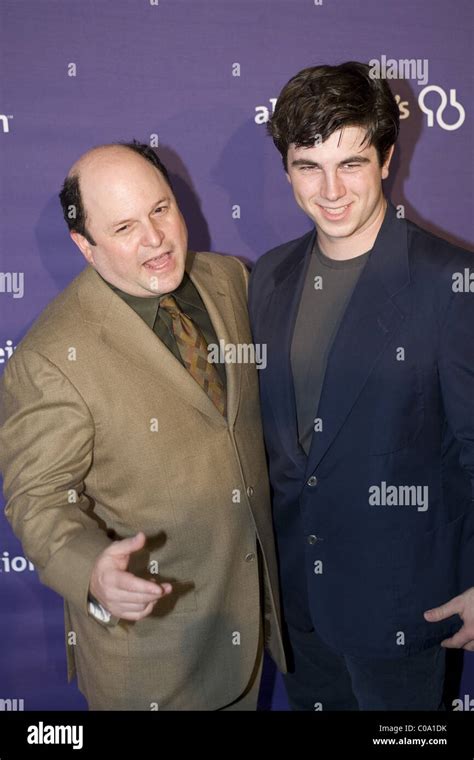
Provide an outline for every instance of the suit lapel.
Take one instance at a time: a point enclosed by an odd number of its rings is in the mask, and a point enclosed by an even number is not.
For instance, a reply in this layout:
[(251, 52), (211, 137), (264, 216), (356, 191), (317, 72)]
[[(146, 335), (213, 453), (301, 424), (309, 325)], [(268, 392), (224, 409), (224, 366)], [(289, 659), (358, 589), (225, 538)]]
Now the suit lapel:
[(306, 470), (307, 476), (315, 470), (347, 418), (383, 350), (402, 323), (404, 316), (392, 298), (409, 283), (406, 222), (396, 218), (394, 208), (389, 204), (384, 221), (368, 261), (354, 290), (329, 355), (318, 409), (315, 417), (322, 419), (322, 430), (313, 434)]
[[(239, 333), (231, 296), (229, 292), (229, 283), (227, 278), (221, 275), (221, 271), (207, 261), (201, 261), (195, 253), (189, 252), (186, 268), (190, 278), (196, 287), (203, 301), (215, 331), (218, 341), (222, 340), (225, 344), (238, 342)], [(240, 397), (241, 377), (241, 366), (239, 362), (225, 363), (227, 392), (227, 419), (229, 427), (233, 426), (237, 414)], [(211, 401), (211, 407), (215, 408)]]
[[(226, 365), (228, 420), (223, 418), (208, 396), (182, 365), (135, 312), (101, 280), (92, 267), (88, 267), (81, 276), (79, 287), (79, 296), (85, 320), (99, 327), (101, 339), (109, 346), (120, 353), (123, 358), (148, 373), (159, 377), (161, 382), (167, 383), (170, 392), (175, 394), (178, 400), (183, 399), (211, 418), (216, 424), (231, 425), (235, 419), (240, 388), (240, 369), (238, 365)], [(186, 268), (207, 309), (218, 339), (222, 339), (226, 342), (236, 342), (231, 337), (237, 335), (236, 323), (227, 281), (219, 271), (189, 252)]]
[(291, 364), (291, 346), (297, 314), (306, 272), (315, 238), (315, 232), (311, 232), (303, 237), (297, 247), (291, 251), (275, 271), (274, 277), (275, 283), (266, 313), (267, 327), (265, 334), (267, 341), (268, 366), (266, 370), (268, 385), (272, 387), (269, 397), (280, 432), (280, 436), (286, 445), (286, 450), (297, 466), (304, 469), (306, 465), (306, 455), (299, 443), (298, 438), (295, 394)]

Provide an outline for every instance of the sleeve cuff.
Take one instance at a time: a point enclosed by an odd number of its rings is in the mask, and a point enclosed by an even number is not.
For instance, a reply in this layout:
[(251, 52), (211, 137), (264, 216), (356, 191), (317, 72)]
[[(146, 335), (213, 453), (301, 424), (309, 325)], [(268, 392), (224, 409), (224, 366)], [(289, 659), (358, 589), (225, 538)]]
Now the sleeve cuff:
[(104, 624), (110, 623), (112, 616), (90, 593), (88, 596), (88, 613), (100, 622)]

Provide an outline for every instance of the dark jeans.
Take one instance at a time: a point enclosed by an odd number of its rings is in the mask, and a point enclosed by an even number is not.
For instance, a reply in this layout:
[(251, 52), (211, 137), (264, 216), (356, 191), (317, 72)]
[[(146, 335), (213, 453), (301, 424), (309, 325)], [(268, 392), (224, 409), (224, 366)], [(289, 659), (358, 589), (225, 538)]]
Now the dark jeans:
[(392, 659), (371, 659), (340, 655), (323, 643), (315, 631), (303, 632), (288, 628), (293, 664), (292, 671), (284, 677), (290, 705), (293, 710), (382, 710), (427, 710), (434, 711), (443, 709), (442, 700), (445, 670), (445, 650), (438, 645), (414, 655)]

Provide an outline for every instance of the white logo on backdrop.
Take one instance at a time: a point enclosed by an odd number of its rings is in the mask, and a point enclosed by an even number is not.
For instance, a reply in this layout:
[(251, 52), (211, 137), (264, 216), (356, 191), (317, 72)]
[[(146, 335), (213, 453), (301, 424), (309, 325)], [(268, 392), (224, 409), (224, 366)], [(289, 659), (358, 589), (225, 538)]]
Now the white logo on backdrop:
[(457, 129), (465, 122), (465, 108), (456, 100), (456, 89), (453, 88), (449, 90), (449, 105), (458, 112), (458, 119), (453, 123), (446, 123), (442, 115), (448, 103), (448, 99), (445, 90), (439, 86), (435, 85), (430, 85), (422, 89), (418, 97), (418, 101), (421, 111), (426, 114), (428, 127), (434, 127), (434, 114), (433, 110), (425, 105), (425, 99), (429, 92), (436, 92), (440, 98), (440, 103), (436, 111), (436, 121), (441, 128), (447, 131), (452, 131)]
[(10, 131), (10, 121), (14, 117), (11, 115), (0, 114), (0, 121), (1, 129), (3, 133), (9, 133)]
[(6, 363), (8, 359), (10, 359), (13, 353), (16, 348), (17, 347), (13, 345), (13, 341), (10, 339), (6, 339), (4, 347), (0, 346), (0, 364)]
[(31, 572), (35, 572), (35, 568), (32, 562), (25, 557), (20, 555), (19, 556), (11, 557), (9, 551), (3, 551), (0, 560), (0, 573), (23, 572), (27, 570)]

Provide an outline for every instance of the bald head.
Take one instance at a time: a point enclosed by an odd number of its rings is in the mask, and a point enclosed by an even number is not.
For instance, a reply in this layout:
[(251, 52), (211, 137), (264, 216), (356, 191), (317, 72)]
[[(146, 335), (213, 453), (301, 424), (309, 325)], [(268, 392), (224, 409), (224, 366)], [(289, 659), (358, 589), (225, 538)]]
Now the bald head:
[(73, 164), (68, 173), (68, 177), (77, 175), (80, 176), (82, 170), (86, 171), (89, 168), (93, 168), (110, 161), (119, 160), (124, 154), (124, 152), (130, 152), (130, 148), (122, 144), (105, 144), (107, 145), (96, 146), (80, 156), (78, 160)]
[(97, 146), (84, 153), (73, 165), (69, 171), (59, 195), (64, 217), (70, 231), (74, 231), (84, 236), (92, 246), (96, 244), (87, 225), (87, 206), (83, 189), (83, 175), (99, 178), (101, 173), (101, 166), (104, 170), (115, 162), (119, 163), (131, 155), (140, 157), (147, 161), (159, 171), (171, 188), (171, 182), (166, 168), (153, 150), (147, 145), (135, 141), (128, 143), (116, 143)]

